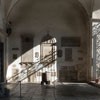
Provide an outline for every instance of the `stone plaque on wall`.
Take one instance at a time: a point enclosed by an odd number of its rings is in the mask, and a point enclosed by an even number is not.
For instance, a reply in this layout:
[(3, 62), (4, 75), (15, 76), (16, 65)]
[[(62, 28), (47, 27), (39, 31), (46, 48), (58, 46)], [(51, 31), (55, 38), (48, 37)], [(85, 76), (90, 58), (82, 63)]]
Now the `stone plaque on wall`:
[(80, 37), (62, 37), (61, 40), (61, 46), (64, 47), (79, 47), (80, 45), (80, 41), (81, 43)]

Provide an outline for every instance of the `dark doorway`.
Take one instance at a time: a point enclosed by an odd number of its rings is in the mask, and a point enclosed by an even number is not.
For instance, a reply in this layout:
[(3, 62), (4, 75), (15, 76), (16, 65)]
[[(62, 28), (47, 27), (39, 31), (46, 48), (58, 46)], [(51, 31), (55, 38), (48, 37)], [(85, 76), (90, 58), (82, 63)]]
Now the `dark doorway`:
[(4, 82), (4, 44), (2, 43), (0, 43), (0, 82)]

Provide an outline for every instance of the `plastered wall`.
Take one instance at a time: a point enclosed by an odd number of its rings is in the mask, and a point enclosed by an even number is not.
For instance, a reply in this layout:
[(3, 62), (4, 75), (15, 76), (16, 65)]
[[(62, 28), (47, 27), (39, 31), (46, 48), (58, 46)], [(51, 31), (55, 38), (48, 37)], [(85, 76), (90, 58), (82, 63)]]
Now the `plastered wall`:
[[(73, 6), (74, 5), (70, 3), (72, 2), (67, 2), (70, 4), (67, 6), (65, 5), (64, 0), (61, 5), (64, 8), (59, 8), (60, 2), (52, 4), (53, 2), (50, 3), (50, 6), (46, 1), (47, 5), (42, 2), (42, 4), (41, 4), (38, 2), (36, 2), (35, 9), (33, 9), (34, 14), (33, 12), (34, 17), (26, 15), (22, 21), (21, 20), (19, 27), (13, 26), (13, 30), (11, 35), (9, 36), (8, 41), (8, 72), (11, 71), (12, 71), (13, 66), (20, 70), (21, 65), (20, 65), (22, 53), (21, 52), (22, 49), (21, 44), (21, 35), (24, 34), (33, 35), (33, 42), (34, 40), (33, 47), (31, 48), (33, 51), (33, 62), (35, 62), (36, 61), (34, 55), (36, 51), (38, 51), (40, 56), (40, 46), (39, 46), (43, 37), (47, 34), (51, 35), (52, 37), (56, 38), (57, 42), (56, 44), (57, 48), (57, 50), (61, 50), (62, 54), (62, 56), (61, 57), (57, 57), (57, 69), (58, 81), (84, 81), (88, 80), (89, 74), (88, 76), (88, 72), (90, 69), (90, 62), (87, 60), (90, 59), (90, 53), (91, 53), (88, 45), (90, 45), (89, 35), (88, 18), (86, 18), (86, 12), (84, 12), (83, 8), (78, 8), (78, 6), (75, 6), (76, 4)], [(74, 46), (68, 47), (70, 46), (64, 46), (63, 48), (61, 41), (62, 37), (79, 37), (80, 39), (80, 46)], [(66, 49), (69, 48), (72, 50), (72, 60), (69, 61), (65, 60), (66, 52), (65, 54), (65, 49)], [(13, 58), (14, 54), (18, 55), (16, 59)], [(10, 77), (12, 74), (7, 75)], [(57, 8), (58, 6), (59, 10), (58, 12)], [(48, 4), (51, 9), (47, 6)], [(67, 10), (70, 9), (70, 11)], [(49, 11), (49, 12), (46, 11), (50, 10)], [(16, 21), (18, 20), (17, 18)], [(40, 4), (40, 8), (39, 6)]]

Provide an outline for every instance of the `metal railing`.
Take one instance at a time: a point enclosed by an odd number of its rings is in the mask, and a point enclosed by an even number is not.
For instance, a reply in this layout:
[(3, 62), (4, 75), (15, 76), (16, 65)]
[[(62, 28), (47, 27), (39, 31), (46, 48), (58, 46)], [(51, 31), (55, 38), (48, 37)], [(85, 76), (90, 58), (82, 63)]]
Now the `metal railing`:
[(92, 28), (93, 44), (93, 73), (92, 71), (94, 79), (96, 78), (100, 78), (100, 22), (98, 22), (94, 24)]
[[(51, 64), (56, 61), (56, 57), (55, 57), (57, 52), (52, 52), (52, 54), (46, 56), (39, 61), (35, 63), (34, 64), (32, 61), (30, 65), (30, 61), (29, 64), (28, 63), (27, 61), (28, 66), (29, 65), (31, 66), (26, 67), (25, 69), (13, 76), (8, 79), (7, 81), (14, 79), (18, 79), (14, 82), (16, 83), (5, 83), (7, 82), (3, 83), (2, 84), (3, 87), (2, 88), (3, 88), (7, 87), (6, 90), (8, 87), (9, 91), (8, 89), (8, 94), (7, 93), (7, 89), (5, 92), (3, 92), (5, 90), (3, 89), (2, 89), (3, 91), (2, 90), (0, 93), (6, 94), (9, 95), (9, 96), (13, 96), (14, 92), (12, 92), (16, 89), (19, 89), (19, 93), (15, 93), (21, 98), (22, 97), (21, 93), (22, 89), (21, 82), (30, 76), (34, 74), (45, 67), (49, 66)], [(24, 75), (20, 78), (18, 78), (21, 74), (22, 76), (23, 71), (24, 72), (27, 71), (27, 75), (28, 76)], [(43, 64), (43, 66), (39, 66), (41, 65), (42, 62)]]
[[(55, 57), (56, 53), (57, 52), (53, 52), (52, 54), (46, 56), (39, 61), (34, 63), (35, 62), (31, 62), (31, 65), (30, 62), (21, 62), (22, 65), (24, 63), (31, 66), (28, 66), (20, 72), (15, 75), (14, 75), (8, 79), (7, 78), (7, 82), (11, 82), (9, 81), (15, 79), (14, 81), (16, 82), (21, 81), (25, 79), (31, 75), (35, 73), (45, 67), (53, 63), (56, 59)], [(18, 77), (23, 76), (20, 78)], [(24, 75), (26, 74), (27, 72), (27, 75)], [(23, 74), (24, 72), (25, 74)], [(42, 65), (42, 66), (41, 67), (41, 65)]]
[(92, 26), (92, 35), (95, 36), (93, 35), (98, 35), (100, 32), (100, 22), (98, 22), (98, 23)]

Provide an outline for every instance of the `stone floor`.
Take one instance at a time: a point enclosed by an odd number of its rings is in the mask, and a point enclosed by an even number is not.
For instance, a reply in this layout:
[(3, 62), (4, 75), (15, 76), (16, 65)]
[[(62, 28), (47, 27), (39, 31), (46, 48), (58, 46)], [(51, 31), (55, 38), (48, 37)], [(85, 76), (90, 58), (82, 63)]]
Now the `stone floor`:
[[(21, 87), (21, 95), (20, 93), (20, 85), (16, 85), (16, 88), (13, 89), (10, 94), (10, 97), (6, 97), (4, 98), (5, 97), (0, 98), (0, 100), (100, 100), (100, 88), (95, 87), (85, 83), (58, 83), (55, 85), (51, 85), (47, 86), (47, 85), (42, 86), (39, 84), (35, 84), (30, 83), (26, 84), (22, 84)], [(21, 99), (20, 97), (21, 96)]]

